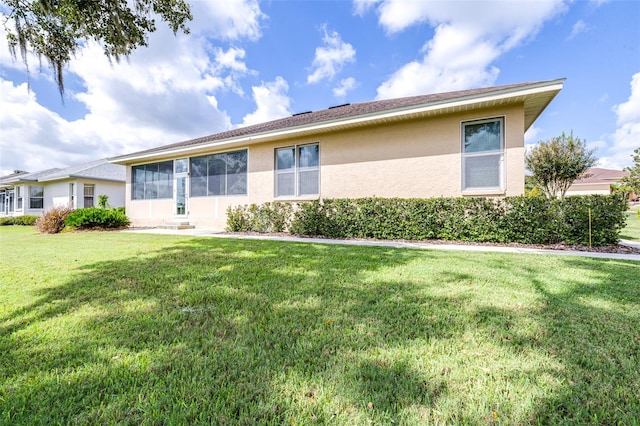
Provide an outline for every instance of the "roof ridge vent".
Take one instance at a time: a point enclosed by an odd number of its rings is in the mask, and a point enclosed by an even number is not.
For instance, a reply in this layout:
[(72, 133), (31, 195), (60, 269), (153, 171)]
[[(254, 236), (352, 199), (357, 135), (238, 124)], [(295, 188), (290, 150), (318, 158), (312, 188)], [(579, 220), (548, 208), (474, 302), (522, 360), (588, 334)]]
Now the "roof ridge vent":
[(306, 111), (304, 112), (303, 112), (292, 114), (292, 116), (296, 116), (312, 113), (312, 111)]
[(334, 109), (342, 107), (348, 106), (352, 105), (349, 103), (345, 103), (343, 104), (337, 105), (329, 107), (328, 109)]

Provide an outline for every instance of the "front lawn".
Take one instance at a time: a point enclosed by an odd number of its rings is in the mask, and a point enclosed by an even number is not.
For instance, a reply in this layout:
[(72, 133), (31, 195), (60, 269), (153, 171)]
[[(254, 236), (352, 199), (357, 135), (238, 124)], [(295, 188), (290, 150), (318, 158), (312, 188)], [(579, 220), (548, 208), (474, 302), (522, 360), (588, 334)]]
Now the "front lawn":
[(632, 240), (633, 241), (640, 242), (640, 219), (638, 216), (637, 212), (640, 211), (640, 205), (635, 205), (631, 210), (626, 213), (627, 216), (625, 228), (622, 229), (620, 237), (622, 239)]
[(637, 424), (640, 417), (640, 263), (559, 256), (435, 251), (130, 234), (115, 232), (39, 235), (30, 227), (1, 227), (0, 236), (0, 424), (348, 424)]

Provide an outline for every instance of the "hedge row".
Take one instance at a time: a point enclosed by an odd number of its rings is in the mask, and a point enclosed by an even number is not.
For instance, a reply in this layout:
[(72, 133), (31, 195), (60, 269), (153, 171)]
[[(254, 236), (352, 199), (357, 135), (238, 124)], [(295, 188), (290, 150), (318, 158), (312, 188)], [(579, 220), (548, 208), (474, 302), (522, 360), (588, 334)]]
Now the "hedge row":
[[(406, 199), (392, 198), (332, 199), (291, 204), (277, 202), (260, 205), (241, 206), (227, 209), (227, 230), (232, 231), (280, 232), (285, 231), (293, 234), (339, 238), (363, 238), (420, 240), (433, 239), (485, 242), (514, 242), (532, 244), (566, 243), (588, 245), (591, 239), (591, 244), (597, 246), (616, 244), (621, 230), (625, 225), (626, 200), (614, 195), (591, 195), (552, 200), (540, 197)], [(591, 238), (589, 232), (590, 224), (591, 217)]]
[(20, 225), (23, 226), (33, 226), (38, 218), (38, 216), (32, 215), (22, 215), (24, 216), (6, 217), (0, 218), (0, 226)]
[(129, 225), (130, 221), (125, 213), (125, 208), (121, 207), (110, 209), (94, 207), (90, 208), (82, 208), (72, 211), (64, 220), (65, 226), (78, 229), (113, 228), (121, 228)]

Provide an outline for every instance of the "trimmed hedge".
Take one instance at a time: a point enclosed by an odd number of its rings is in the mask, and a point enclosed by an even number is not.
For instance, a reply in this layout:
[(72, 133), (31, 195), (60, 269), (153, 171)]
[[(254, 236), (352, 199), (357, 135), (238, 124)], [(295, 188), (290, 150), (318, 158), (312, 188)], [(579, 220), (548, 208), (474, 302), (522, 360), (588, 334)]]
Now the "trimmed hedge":
[(82, 208), (74, 211), (66, 217), (65, 222), (66, 226), (79, 229), (88, 229), (99, 228), (103, 229), (114, 228), (120, 228), (128, 226), (131, 223), (125, 213), (125, 209), (121, 207), (113, 209), (104, 209), (96, 207), (90, 208)]
[(227, 207), (227, 230), (233, 232), (246, 232), (250, 231), (259, 232), (283, 232), (289, 227), (289, 223), (292, 216), (293, 209), (293, 205), (288, 203), (276, 202), (270, 203), (268, 202), (261, 205), (252, 204), (248, 206), (238, 206), (234, 208)]
[(34, 215), (25, 215), (21, 216), (11, 217), (6, 217), (0, 218), (0, 226), (18, 225), (23, 226), (33, 226), (39, 217)]
[[(242, 206), (227, 210), (227, 230), (232, 231), (272, 232), (276, 228), (294, 234), (335, 238), (363, 238), (420, 240), (431, 239), (454, 240), (481, 242), (514, 242), (532, 244), (564, 243), (589, 245), (589, 208), (591, 212), (591, 244), (597, 246), (616, 244), (621, 230), (625, 225), (626, 200), (615, 195), (568, 196), (563, 199), (550, 200), (541, 197), (471, 198), (448, 198), (414, 199), (388, 198), (336, 199), (296, 203), (288, 208), (285, 203), (270, 203), (260, 206)], [(277, 228), (270, 220), (270, 213), (277, 205)]]

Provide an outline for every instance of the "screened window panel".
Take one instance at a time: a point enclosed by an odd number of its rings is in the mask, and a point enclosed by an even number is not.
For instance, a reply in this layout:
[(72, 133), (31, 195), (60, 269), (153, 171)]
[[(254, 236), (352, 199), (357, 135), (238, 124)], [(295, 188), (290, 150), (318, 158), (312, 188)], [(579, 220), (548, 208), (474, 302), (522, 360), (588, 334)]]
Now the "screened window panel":
[(472, 153), (492, 151), (497, 151), (502, 149), (502, 143), (501, 128), (502, 120), (498, 119), (493, 121), (477, 123), (468, 123), (464, 125), (464, 153)]
[(309, 171), (299, 171), (299, 195), (314, 195), (319, 193), (319, 170), (313, 170)]
[(465, 183), (464, 188), (497, 188), (501, 186), (500, 178), (500, 174), (502, 154), (488, 155), (476, 156), (464, 158)]
[(207, 161), (208, 157), (198, 157), (191, 159), (191, 167), (190, 190), (190, 196), (207, 196)]
[(135, 200), (140, 199), (144, 199), (144, 183), (135, 183), (133, 184), (132, 193), (132, 198)]
[(30, 198), (30, 208), (33, 209), (42, 209), (43, 207), (43, 198)]
[(227, 154), (227, 178), (226, 187), (228, 195), (241, 195), (247, 193), (247, 151), (238, 151)]
[(207, 177), (193, 177), (192, 175), (190, 185), (190, 194), (192, 197), (201, 196), (207, 196)]
[(158, 191), (157, 198), (172, 198), (173, 194), (173, 180), (169, 180), (165, 178), (166, 179), (158, 180), (157, 185)]
[(276, 196), (295, 196), (295, 172), (279, 172), (276, 176)]
[(209, 191), (209, 195), (226, 195), (226, 172), (227, 168), (226, 159), (226, 154), (217, 154), (209, 157), (209, 163), (208, 173)]

